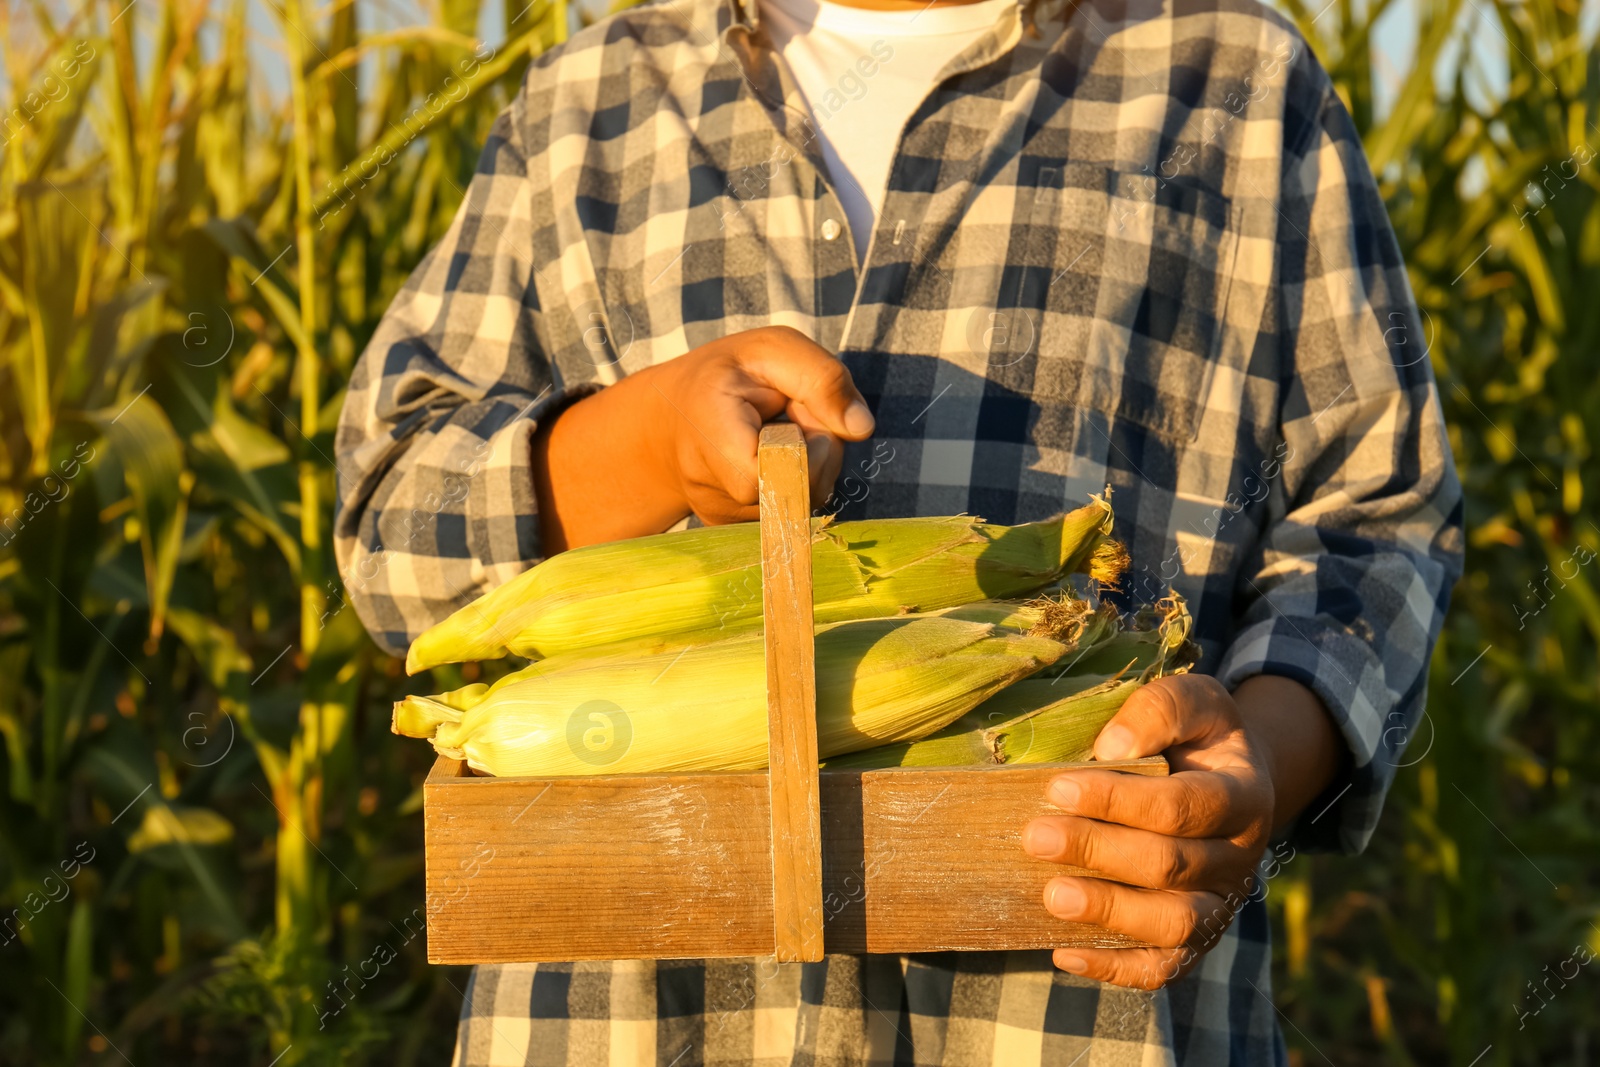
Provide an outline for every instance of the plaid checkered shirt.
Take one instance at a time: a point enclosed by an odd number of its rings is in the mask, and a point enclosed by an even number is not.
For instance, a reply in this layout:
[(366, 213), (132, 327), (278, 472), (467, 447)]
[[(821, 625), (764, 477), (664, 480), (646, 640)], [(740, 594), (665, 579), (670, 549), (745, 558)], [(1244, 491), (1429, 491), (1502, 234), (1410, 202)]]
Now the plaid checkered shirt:
[(1204, 670), (1231, 686), (1258, 672), (1288, 676), (1317, 692), (1349, 748), (1342, 775), (1268, 854), (1256, 892), (1193, 973), (1151, 994), (1055, 972), (1045, 951), (832, 957), (811, 965), (749, 959), (480, 966), (465, 992), (457, 1064), (973, 1065), (1260, 1064), (1286, 1061), (1271, 997), (1267, 878), (1302, 849), (1361, 850), (1372, 833), (1402, 748), (1423, 714), (1428, 662), (1461, 562), (1461, 500), (1422, 331), (1401, 257), (1352, 121), (1324, 71), (1288, 21), (1250, 0), (1089, 0), (1028, 25), (1015, 7), (943, 70), (902, 132), (865, 262), (858, 261), (803, 98), (767, 43), (751, 0), (659, 0), (591, 26), (534, 60), (519, 97), (500, 115), (454, 224), (396, 298), (355, 370), (336, 439), (341, 477), (335, 546), (349, 595), (379, 644), (397, 654), (425, 627), (540, 559), (529, 437), (562, 404), (724, 335), (775, 323), (795, 327), (840, 356), (877, 416), (875, 437), (850, 447), (831, 507), (847, 518), (973, 513), (1002, 524), (1041, 519), (1078, 505), (1108, 484), (1133, 563), (1126, 599), (1152, 601), (1170, 584), (1190, 601)]

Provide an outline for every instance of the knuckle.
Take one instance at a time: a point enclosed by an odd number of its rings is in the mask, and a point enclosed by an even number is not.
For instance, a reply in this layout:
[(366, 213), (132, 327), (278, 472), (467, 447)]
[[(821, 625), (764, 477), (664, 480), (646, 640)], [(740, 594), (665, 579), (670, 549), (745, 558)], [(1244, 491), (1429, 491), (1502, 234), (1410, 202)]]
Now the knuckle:
[(1160, 929), (1160, 944), (1164, 947), (1176, 949), (1193, 943), (1201, 929), (1200, 917), (1193, 903), (1184, 903), (1171, 905), (1165, 912)]
[(1159, 988), (1163, 981), (1157, 969), (1151, 963), (1150, 954), (1145, 952), (1123, 952), (1111, 968), (1111, 977), (1107, 979), (1110, 983), (1130, 989), (1147, 990)]
[(1127, 716), (1135, 719), (1158, 713), (1170, 698), (1163, 683), (1169, 679), (1159, 678), (1137, 690), (1126, 699), (1118, 717)]
[(1134, 984), (1136, 988), (1150, 991), (1159, 990), (1167, 984), (1168, 978), (1161, 968), (1152, 966), (1147, 962), (1139, 966), (1138, 980)]
[(1217, 829), (1219, 813), (1223, 806), (1216, 803), (1213, 794), (1192, 777), (1178, 779), (1179, 787), (1173, 799), (1173, 821), (1177, 831), (1198, 836), (1208, 835)]
[(1087, 914), (1096, 917), (1089, 920), (1109, 929), (1135, 936), (1134, 928), (1139, 925), (1138, 921), (1141, 902), (1133, 890), (1108, 885), (1104, 885), (1095, 896), (1091, 896), (1091, 905)]
[(831, 394), (843, 392), (850, 379), (849, 372), (842, 362), (831, 356), (824, 355), (817, 367), (811, 379), (812, 388), (817, 392)]
[(1186, 828), (1188, 805), (1184, 791), (1161, 789), (1151, 793), (1144, 804), (1144, 825), (1150, 829), (1165, 833), (1177, 833)]
[(1071, 780), (1080, 785), (1079, 795), (1071, 808), (1073, 813), (1085, 818), (1099, 820), (1113, 820), (1116, 813), (1110, 796), (1087, 773)]
[[(1142, 692), (1149, 693), (1149, 707), (1145, 714), (1153, 720), (1174, 725), (1180, 718), (1179, 687), (1175, 685), (1162, 685), (1161, 682), (1176, 681), (1176, 678), (1161, 678), (1143, 688)], [(1176, 676), (1180, 678), (1188, 676)]]
[(1080, 921), (1090, 924), (1113, 928), (1117, 921), (1117, 911), (1116, 896), (1114, 889), (1098, 879), (1085, 878), (1078, 881), (1079, 888), (1084, 892), (1085, 905)]
[(1129, 965), (1126, 961), (1117, 960), (1105, 965), (1103, 981), (1116, 986), (1127, 987), (1135, 985), (1139, 979), (1137, 969)]
[(1208, 700), (1218, 717), (1227, 723), (1236, 726), (1242, 725), (1243, 721), (1238, 705), (1229, 691), (1214, 679), (1208, 679), (1211, 683)]
[(786, 346), (799, 342), (809, 342), (809, 338), (802, 332), (796, 328), (788, 325), (771, 325), (757, 328), (763, 339), (775, 345)]
[[(1145, 989), (1152, 976), (1152, 969), (1148, 960), (1144, 958), (1144, 953), (1138, 953), (1138, 959), (1131, 955), (1120, 964), (1115, 982), (1119, 986), (1130, 989)], [(1124, 1023), (1130, 1022), (1136, 1011), (1131, 1006), (1124, 1004), (1118, 1014), (1118, 1021)]]
[(1265, 850), (1271, 839), (1271, 827), (1263, 821), (1251, 824), (1233, 840), (1243, 854), (1242, 861), (1253, 871), (1255, 862)]
[[(1089, 871), (1104, 872), (1105, 841), (1102, 832), (1093, 823), (1080, 823), (1085, 829), (1075, 837), (1078, 844), (1076, 856), (1067, 857)], [(1069, 841), (1074, 840), (1073, 836), (1069, 836)]]
[(1161, 885), (1155, 888), (1176, 888), (1185, 884), (1192, 870), (1192, 865), (1184, 849), (1175, 842), (1166, 842), (1162, 848), (1162, 852), (1158, 862), (1158, 872)]

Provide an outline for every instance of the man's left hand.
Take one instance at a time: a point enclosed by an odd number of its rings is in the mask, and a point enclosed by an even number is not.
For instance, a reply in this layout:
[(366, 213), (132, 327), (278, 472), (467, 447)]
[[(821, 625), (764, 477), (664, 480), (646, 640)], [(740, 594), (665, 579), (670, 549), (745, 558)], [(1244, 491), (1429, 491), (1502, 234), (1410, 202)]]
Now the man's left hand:
[[(1094, 747), (1097, 760), (1127, 759), (1166, 753), (1173, 773), (1165, 778), (1103, 770), (1081, 770), (1059, 775), (1049, 784), (1049, 799), (1068, 814), (1041, 816), (1027, 824), (1023, 847), (1037, 857), (1095, 870), (1104, 877), (1055, 877), (1044, 888), (1045, 906), (1060, 919), (1094, 924), (1157, 947), (1118, 949), (1056, 949), (1053, 962), (1065, 971), (1124, 986), (1153, 990), (1187, 972), (1231, 923), (1234, 911), (1251, 892), (1253, 873), (1275, 825), (1275, 795), (1272, 754), (1249, 727), (1236, 699), (1211, 676), (1187, 674), (1160, 678), (1138, 690), (1100, 734)], [(1314, 701), (1309, 691), (1283, 678), (1272, 681), (1293, 686)]]

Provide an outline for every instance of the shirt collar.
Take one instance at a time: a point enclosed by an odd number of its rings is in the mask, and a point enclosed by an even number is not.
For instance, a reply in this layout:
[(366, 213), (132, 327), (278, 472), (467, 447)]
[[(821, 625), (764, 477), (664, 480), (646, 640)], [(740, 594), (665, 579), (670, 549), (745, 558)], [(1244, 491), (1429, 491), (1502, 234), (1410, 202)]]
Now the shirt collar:
[(759, 30), (760, 14), (758, 0), (721, 0), (729, 12), (732, 23), (745, 25), (753, 32)]
[[(726, 17), (725, 40), (735, 27), (743, 27), (753, 40), (766, 40), (760, 33), (761, 17), (759, 0), (716, 0), (717, 5)], [(1020, 37), (1022, 2), (1018, 0), (1016, 4), (1009, 6), (993, 28), (998, 39), (996, 50), (984, 49), (982, 58), (970, 66), (962, 65), (964, 69), (973, 69), (1003, 54), (1014, 47)], [(948, 72), (953, 74), (960, 71), (953, 70)]]
[[(718, 25), (714, 32), (734, 53), (752, 87), (771, 99), (784, 100), (787, 79), (776, 72), (766, 35), (762, 33), (759, 0), (713, 0), (699, 9), (713, 12), (712, 17)], [(1024, 36), (1021, 0), (1007, 7), (994, 26), (940, 72), (940, 78), (948, 77), (979, 68), (1004, 56), (1013, 50)]]

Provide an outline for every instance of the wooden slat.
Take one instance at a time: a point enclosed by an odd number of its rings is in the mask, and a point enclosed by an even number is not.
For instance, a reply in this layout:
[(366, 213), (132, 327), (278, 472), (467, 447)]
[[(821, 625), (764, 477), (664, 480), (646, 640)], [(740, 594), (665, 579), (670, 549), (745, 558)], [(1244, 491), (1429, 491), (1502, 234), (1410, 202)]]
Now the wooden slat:
[[(428, 955), (434, 963), (456, 963), (765, 956), (775, 944), (768, 779), (762, 772), (534, 779), (471, 777), (459, 761), (440, 758), (424, 786)], [(983, 950), (1134, 944), (1096, 928), (1059, 922), (1044, 910), (1040, 895), (1049, 876), (1073, 870), (1030, 857), (1020, 850), (1021, 829), (1032, 816), (1057, 810), (1043, 797), (1046, 782), (1058, 771), (1090, 766), (1164, 775), (1164, 759), (1121, 763), (952, 769), (826, 770), (819, 775), (823, 880), (819, 908), (828, 952)]]
[[(1139, 942), (1088, 925), (1061, 922), (1043, 908), (1043, 888), (1052, 875), (1092, 873), (1028, 856), (1021, 847), (1021, 834), (1030, 818), (1061, 811), (1045, 798), (1047, 784), (1064, 766), (1041, 765), (986, 768), (908, 768), (865, 772), (823, 771), (825, 914), (828, 951), (887, 953), (1135, 945)], [(1157, 758), (1092, 765), (1143, 774), (1166, 774), (1166, 761)]]
[(464, 776), (461, 762), (441, 758), (424, 786), (428, 957), (434, 963), (457, 963), (764, 956), (772, 951), (771, 870), (766, 775), (759, 773), (644, 775), (538, 779)]
[(797, 425), (775, 424), (762, 428), (759, 451), (759, 498), (770, 749), (769, 768), (775, 955), (778, 960), (821, 960), (824, 952), (821, 834), (816, 725), (808, 471), (804, 438)]

